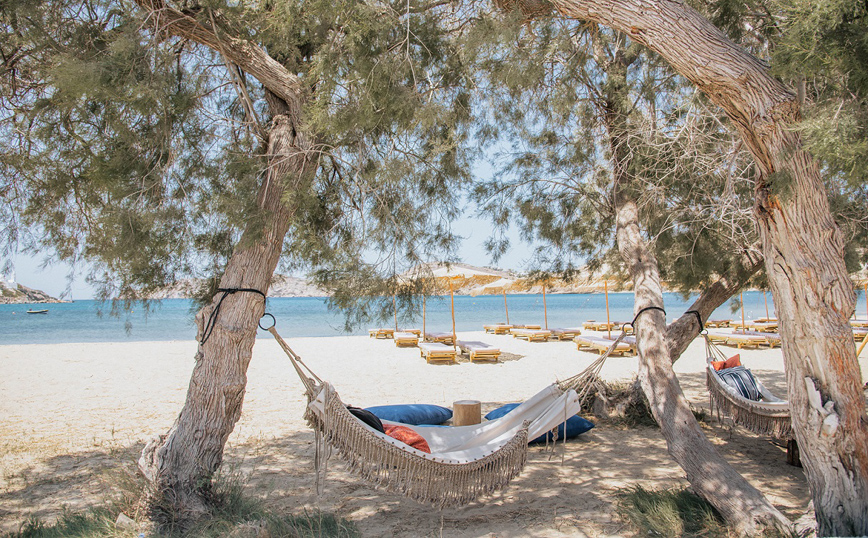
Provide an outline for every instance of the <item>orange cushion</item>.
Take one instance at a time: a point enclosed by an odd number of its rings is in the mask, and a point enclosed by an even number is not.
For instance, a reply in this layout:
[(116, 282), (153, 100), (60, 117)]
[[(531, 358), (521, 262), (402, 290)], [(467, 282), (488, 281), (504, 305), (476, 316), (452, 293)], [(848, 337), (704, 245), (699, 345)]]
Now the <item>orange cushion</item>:
[(384, 424), (384, 428), (386, 435), (394, 438), (414, 448), (427, 453), (431, 453), (430, 447), (425, 439), (415, 431), (408, 427), (404, 426)]
[(711, 364), (715, 370), (719, 371), (724, 369), (731, 368), (737, 366), (741, 366), (740, 359), (740, 354), (737, 354), (724, 361), (712, 361)]

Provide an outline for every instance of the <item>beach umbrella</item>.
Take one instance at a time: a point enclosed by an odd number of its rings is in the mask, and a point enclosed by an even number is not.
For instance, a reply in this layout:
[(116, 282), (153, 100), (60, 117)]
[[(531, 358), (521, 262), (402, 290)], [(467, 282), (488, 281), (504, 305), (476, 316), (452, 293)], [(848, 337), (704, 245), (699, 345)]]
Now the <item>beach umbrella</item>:
[(474, 288), (470, 291), (470, 295), (475, 297), (479, 295), (501, 293), (503, 296), (506, 319), (506, 324), (509, 325), (509, 318), (508, 305), (506, 295), (507, 290), (511, 289), (516, 286), (516, 280), (514, 279), (504, 277), (497, 280), (481, 286)]

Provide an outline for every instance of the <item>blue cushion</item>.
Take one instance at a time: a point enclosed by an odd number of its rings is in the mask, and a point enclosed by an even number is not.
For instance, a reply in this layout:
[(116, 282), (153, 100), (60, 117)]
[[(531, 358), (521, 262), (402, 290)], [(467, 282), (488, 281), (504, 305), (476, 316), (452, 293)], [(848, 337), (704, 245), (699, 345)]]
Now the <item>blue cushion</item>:
[(741, 365), (721, 370), (717, 372), (724, 382), (732, 387), (744, 398), (755, 401), (759, 401), (762, 396), (758, 388), (757, 383), (750, 370)]
[[(593, 423), (581, 417), (574, 415), (566, 420), (566, 439), (573, 438), (593, 428)], [(512, 403), (503, 406), (492, 411), (485, 415), (486, 419), (491, 420), (502, 417), (519, 405), (518, 403)], [(552, 432), (548, 432), (530, 441), (530, 443), (535, 443), (546, 442), (546, 437), (550, 441), (554, 439)], [(558, 440), (564, 440), (564, 423), (558, 424)]]
[(369, 407), (365, 408), (382, 420), (386, 420), (394, 422), (398, 422), (411, 425), (438, 425), (452, 418), (453, 412), (449, 409), (441, 406), (428, 404), (400, 404), (398, 405), (389, 405)]

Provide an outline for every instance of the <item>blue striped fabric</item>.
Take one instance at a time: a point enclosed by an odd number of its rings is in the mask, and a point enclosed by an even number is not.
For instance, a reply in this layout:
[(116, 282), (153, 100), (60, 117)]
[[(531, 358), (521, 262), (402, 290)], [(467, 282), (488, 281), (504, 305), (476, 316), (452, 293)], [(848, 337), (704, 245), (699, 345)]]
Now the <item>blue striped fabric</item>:
[(733, 387), (740, 395), (749, 400), (758, 401), (761, 399), (761, 394), (757, 386), (757, 383), (750, 370), (742, 366), (736, 366), (719, 371), (718, 373), (725, 383)]

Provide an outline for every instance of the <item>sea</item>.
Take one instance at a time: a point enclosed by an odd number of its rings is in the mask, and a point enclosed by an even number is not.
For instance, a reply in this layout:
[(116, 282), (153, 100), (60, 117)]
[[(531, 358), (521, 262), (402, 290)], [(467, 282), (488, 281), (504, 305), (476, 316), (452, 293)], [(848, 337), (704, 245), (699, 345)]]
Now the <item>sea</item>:
[[(0, 305), (0, 345), (105, 342), (194, 340), (196, 336), (193, 301), (185, 299), (167, 299), (147, 304), (134, 304), (130, 310), (112, 314), (110, 303), (91, 300), (78, 300), (67, 303), (31, 305), (12, 304)], [(580, 326), (586, 320), (627, 322), (633, 318), (633, 292), (609, 292), (607, 314), (606, 295), (602, 293), (576, 294), (547, 294), (544, 301), (543, 295), (523, 294), (506, 296), (509, 319), (512, 324), (537, 324), (551, 328)], [(275, 317), (277, 329), (285, 338), (310, 337), (325, 337), (366, 334), (370, 327), (395, 327), (393, 318), (368, 324), (345, 332), (344, 315), (339, 311), (330, 310), (324, 298), (268, 298), (266, 310)], [(503, 295), (454, 296), (455, 326), (457, 331), (481, 331), (484, 325), (507, 321)], [(449, 295), (427, 298), (424, 324), (429, 332), (449, 332), (453, 329)], [(743, 293), (745, 320), (776, 315), (771, 293), (748, 291)], [(664, 300), (668, 321), (676, 320), (689, 306), (696, 296), (686, 298), (676, 293), (664, 293)], [(709, 319), (741, 319), (741, 308), (726, 302)], [(422, 312), (411, 318), (399, 317), (398, 324), (403, 328), (423, 328)], [(856, 310), (860, 317), (866, 313), (865, 294), (860, 290)], [(47, 314), (27, 314), (28, 309), (48, 309)], [(271, 337), (266, 331), (260, 331), (260, 337)], [(268, 325), (272, 322), (268, 318), (263, 324)]]

